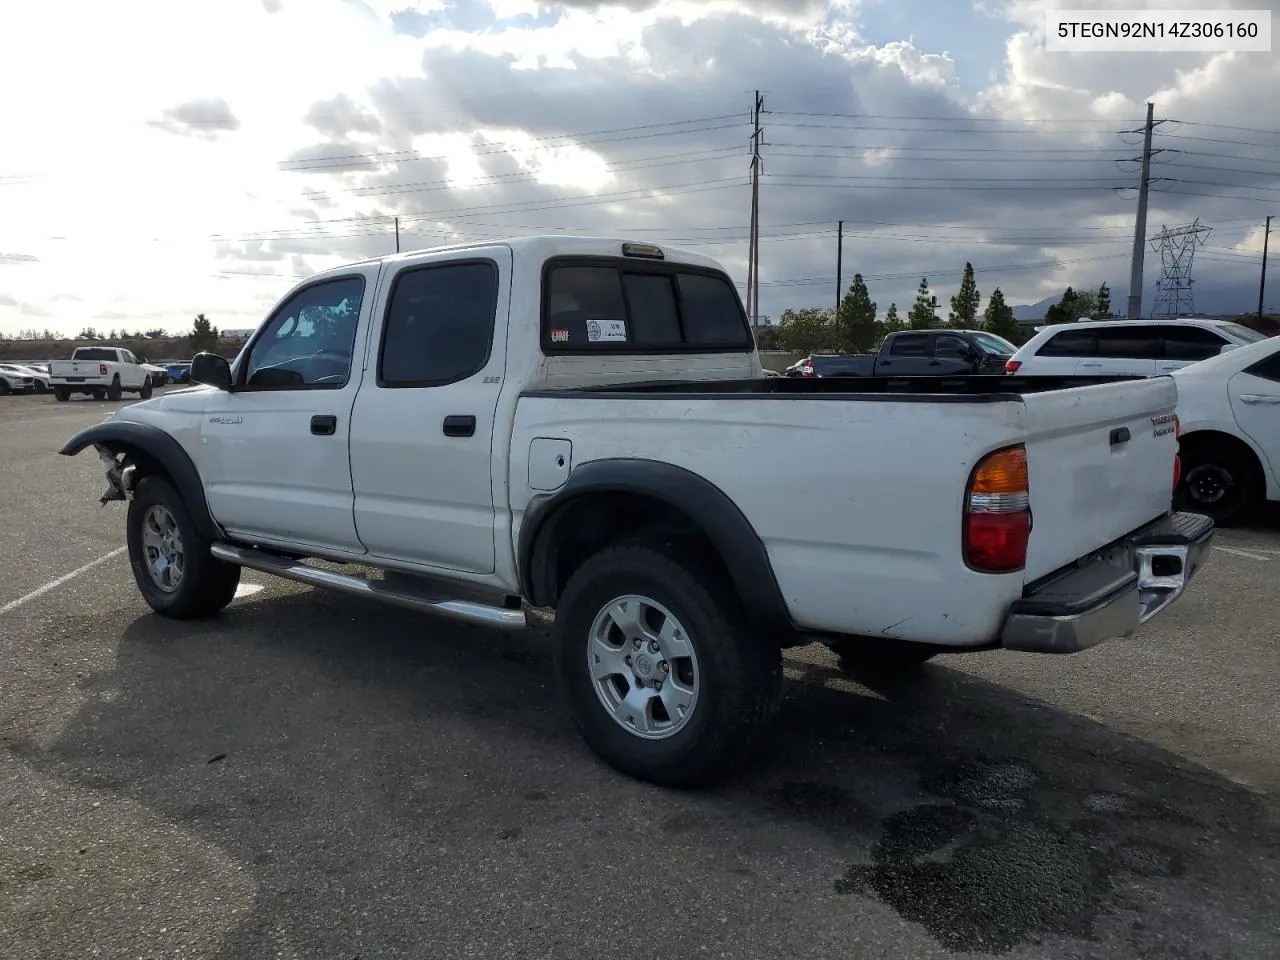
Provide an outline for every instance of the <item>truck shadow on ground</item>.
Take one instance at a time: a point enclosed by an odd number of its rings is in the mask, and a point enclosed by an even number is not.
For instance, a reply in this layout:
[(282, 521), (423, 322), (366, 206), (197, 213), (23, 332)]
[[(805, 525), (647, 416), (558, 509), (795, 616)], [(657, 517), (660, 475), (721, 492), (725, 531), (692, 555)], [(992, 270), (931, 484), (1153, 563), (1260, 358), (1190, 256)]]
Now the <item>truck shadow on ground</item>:
[[(1276, 956), (1280, 947), (1273, 916), (1277, 841), (1264, 799), (1172, 754), (935, 661), (910, 682), (851, 684), (828, 666), (795, 662), (775, 734), (760, 759), (711, 790), (664, 791), (615, 775), (582, 747), (555, 696), (546, 626), (513, 637), (309, 591), (236, 603), (218, 620), (193, 625), (140, 616), (120, 639), (115, 671), (82, 680), (84, 705), (51, 750), (25, 759), (69, 781), (126, 795), (216, 844), (255, 876), (256, 911), (225, 946), (226, 956), (274, 955), (282, 927), (301, 956), (420, 955), (423, 942), (481, 942), (494, 911), (516, 909), (529, 939), (562, 945), (558, 956), (598, 956), (597, 944), (620, 938), (659, 955), (689, 950), (677, 929), (653, 934), (653, 912), (720, 917), (758, 931), (761, 948), (779, 957), (805, 949), (769, 929), (763, 898), (794, 895), (860, 916), (888, 909), (923, 928), (946, 950), (1007, 953), (1053, 943), (1067, 955), (1142, 956)], [(725, 884), (746, 885), (745, 900), (725, 899)], [(631, 909), (639, 891), (647, 911)]]

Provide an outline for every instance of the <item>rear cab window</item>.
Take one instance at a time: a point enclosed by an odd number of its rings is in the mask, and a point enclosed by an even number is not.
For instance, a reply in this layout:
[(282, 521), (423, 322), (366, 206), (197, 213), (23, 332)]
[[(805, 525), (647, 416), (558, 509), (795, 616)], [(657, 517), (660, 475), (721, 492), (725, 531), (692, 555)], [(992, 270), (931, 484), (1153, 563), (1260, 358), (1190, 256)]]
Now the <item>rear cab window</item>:
[(752, 351), (754, 342), (741, 301), (727, 276), (715, 270), (685, 264), (604, 257), (563, 257), (550, 259), (544, 267), (541, 341), (544, 354), (611, 352), (626, 353), (691, 353)]
[(89, 347), (85, 348), (78, 348), (73, 352), (72, 359), (78, 361), (117, 361), (118, 357), (117, 350), (110, 348), (96, 348)]

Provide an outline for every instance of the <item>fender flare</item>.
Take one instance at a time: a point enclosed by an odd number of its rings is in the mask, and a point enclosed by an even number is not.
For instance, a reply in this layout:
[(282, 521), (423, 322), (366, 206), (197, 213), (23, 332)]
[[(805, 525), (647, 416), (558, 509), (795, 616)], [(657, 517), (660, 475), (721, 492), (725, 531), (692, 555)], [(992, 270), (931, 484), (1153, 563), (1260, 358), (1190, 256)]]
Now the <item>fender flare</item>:
[(652, 498), (684, 513), (700, 527), (722, 559), (750, 620), (772, 629), (794, 629), (765, 546), (737, 504), (717, 486), (695, 472), (664, 462), (635, 458), (594, 460), (574, 468), (563, 486), (554, 493), (535, 497), (524, 512), (517, 549), (517, 570), (524, 597), (535, 603), (550, 597), (554, 589), (545, 570), (539, 570), (536, 559), (559, 533), (559, 523), (573, 503), (588, 495), (615, 493), (634, 494)]
[(58, 452), (65, 456), (75, 456), (90, 445), (100, 445), (114, 452), (139, 451), (156, 464), (166, 473), (186, 504), (201, 535), (211, 540), (222, 540), (222, 534), (209, 509), (202, 482), (197, 469), (187, 452), (171, 435), (154, 426), (124, 421), (107, 421), (81, 431), (66, 442)]

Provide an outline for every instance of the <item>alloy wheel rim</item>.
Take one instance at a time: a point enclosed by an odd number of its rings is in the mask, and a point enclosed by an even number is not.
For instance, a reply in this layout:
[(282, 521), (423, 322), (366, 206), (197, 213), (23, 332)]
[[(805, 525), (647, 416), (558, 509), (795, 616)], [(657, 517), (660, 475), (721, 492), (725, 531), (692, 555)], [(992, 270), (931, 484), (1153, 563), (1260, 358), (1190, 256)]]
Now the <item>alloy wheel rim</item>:
[(172, 514), (164, 505), (154, 504), (145, 512), (142, 523), (142, 540), (145, 565), (152, 580), (163, 592), (172, 593), (180, 587), (185, 571), (185, 555), (180, 532)]
[(662, 740), (674, 736), (687, 725), (699, 703), (700, 672), (697, 655), (688, 632), (670, 610), (652, 598), (631, 594), (617, 597), (604, 605), (593, 621), (588, 635), (587, 667), (596, 695), (613, 720), (633, 735), (648, 740)]

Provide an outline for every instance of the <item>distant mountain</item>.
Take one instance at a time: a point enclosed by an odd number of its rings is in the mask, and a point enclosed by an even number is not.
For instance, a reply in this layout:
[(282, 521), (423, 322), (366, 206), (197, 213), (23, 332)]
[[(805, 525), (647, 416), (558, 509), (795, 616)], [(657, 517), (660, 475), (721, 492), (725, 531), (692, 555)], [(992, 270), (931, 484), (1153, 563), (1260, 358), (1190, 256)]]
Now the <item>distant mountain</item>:
[(1042, 320), (1047, 310), (1061, 299), (1061, 293), (1028, 305), (1015, 305), (1012, 309), (1016, 320), (1023, 323)]
[[(1214, 280), (1195, 281), (1195, 313), (1226, 316), (1254, 312), (1257, 308), (1257, 280), (1253, 279), (1252, 286), (1247, 282), (1214, 281)], [(1013, 306), (1014, 318), (1023, 323), (1042, 321), (1046, 310), (1061, 299), (1060, 293), (1031, 304)], [(1112, 311), (1123, 316), (1127, 300), (1127, 290), (1112, 286)], [(1274, 312), (1280, 305), (1280, 281), (1273, 292), (1272, 284), (1268, 284), (1267, 312)], [(1153, 281), (1144, 295), (1143, 313), (1148, 316), (1154, 302), (1155, 290)]]

